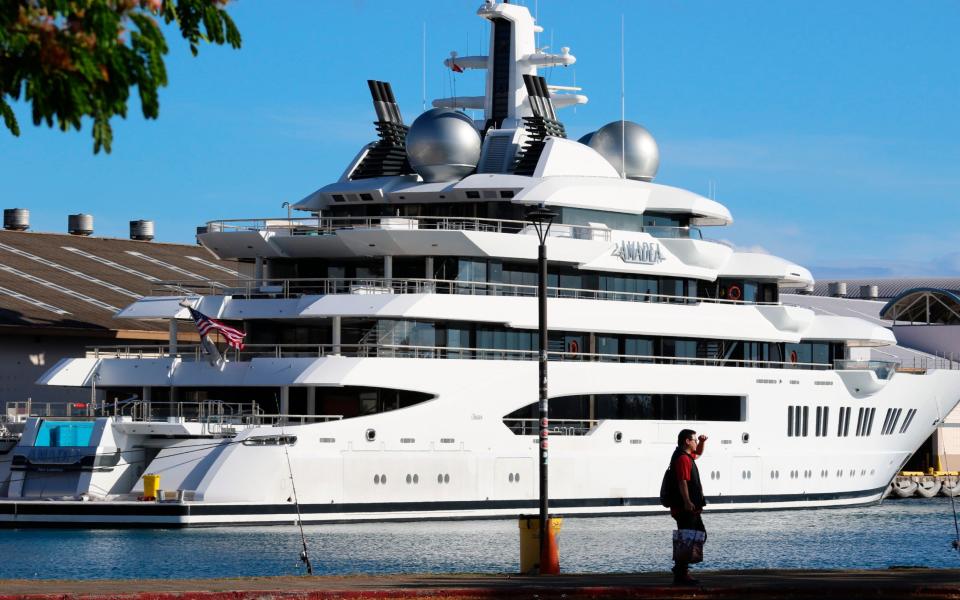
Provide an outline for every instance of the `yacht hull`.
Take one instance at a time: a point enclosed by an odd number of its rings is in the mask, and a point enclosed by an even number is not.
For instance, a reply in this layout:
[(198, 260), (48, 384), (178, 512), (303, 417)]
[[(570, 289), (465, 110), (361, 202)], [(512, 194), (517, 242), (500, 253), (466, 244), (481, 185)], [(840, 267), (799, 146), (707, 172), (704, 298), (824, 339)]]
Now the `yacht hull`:
[[(303, 523), (440, 519), (507, 518), (537, 511), (537, 439), (534, 427), (519, 429), (505, 416), (535, 399), (536, 362), (522, 361), (329, 357), (310, 361), (301, 379), (313, 386), (389, 385), (429, 393), (432, 399), (405, 408), (329, 422), (251, 427), (234, 436), (170, 441), (172, 431), (197, 436), (210, 432), (174, 423), (141, 423), (102, 417), (102, 436), (90, 452), (126, 457), (87, 475), (26, 466), (7, 474), (7, 498), (0, 501), (0, 525), (19, 527), (49, 525), (174, 527), (294, 523), (298, 499)], [(960, 400), (960, 370), (900, 374), (869, 387), (861, 373), (712, 366), (551, 362), (551, 395), (642, 393), (724, 394), (743, 398), (740, 419), (721, 421), (598, 419), (576, 429), (556, 420), (550, 439), (550, 510), (572, 516), (664, 514), (657, 497), (661, 477), (681, 429), (688, 427), (709, 435), (706, 452), (698, 461), (710, 511), (799, 509), (876, 504), (905, 462)], [(157, 473), (171, 501), (130, 501), (143, 493), (140, 473)], [(137, 464), (138, 451), (160, 439), (165, 446), (145, 467)], [(90, 501), (63, 501), (66, 484), (55, 485), (55, 479), (69, 477), (77, 482), (72, 496)], [(138, 360), (124, 360), (103, 371), (120, 378), (119, 369), (136, 369)], [(916, 412), (907, 427), (906, 416), (888, 428), (884, 414)], [(789, 419), (796, 407), (806, 407), (803, 427)], [(17, 453), (30, 457), (30, 425)], [(818, 408), (824, 409), (824, 425), (815, 420)], [(847, 428), (837, 419), (848, 408)], [(43, 489), (60, 489), (59, 495), (44, 494)]]
[[(276, 505), (192, 502), (174, 503), (141, 502), (21, 501), (0, 500), (0, 527), (15, 528), (49, 527), (144, 528), (173, 528), (232, 526), (295, 525), (298, 519), (294, 505)], [(305, 524), (484, 519), (506, 519), (537, 512), (537, 501), (430, 502), (363, 504), (324, 504), (300, 506), (300, 520)], [(708, 512), (856, 507), (880, 503), (885, 487), (871, 490), (758, 497), (708, 497)], [(551, 502), (551, 514), (563, 516), (592, 517), (666, 515), (668, 511), (660, 505), (657, 498), (586, 498)]]

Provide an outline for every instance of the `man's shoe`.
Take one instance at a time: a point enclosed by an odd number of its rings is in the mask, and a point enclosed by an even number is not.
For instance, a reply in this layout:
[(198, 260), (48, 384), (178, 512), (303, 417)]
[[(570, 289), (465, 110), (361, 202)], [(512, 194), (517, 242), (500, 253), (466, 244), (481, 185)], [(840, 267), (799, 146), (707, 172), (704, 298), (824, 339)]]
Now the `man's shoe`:
[(701, 582), (697, 579), (690, 577), (689, 574), (685, 574), (681, 576), (675, 575), (674, 577), (673, 584), (679, 586), (699, 586)]

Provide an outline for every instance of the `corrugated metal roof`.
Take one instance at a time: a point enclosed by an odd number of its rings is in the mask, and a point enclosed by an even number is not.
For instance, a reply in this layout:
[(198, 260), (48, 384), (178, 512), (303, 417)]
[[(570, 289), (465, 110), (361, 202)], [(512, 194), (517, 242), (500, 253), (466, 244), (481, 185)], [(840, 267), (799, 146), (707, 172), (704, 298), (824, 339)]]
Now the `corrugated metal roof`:
[(231, 276), (223, 270), (243, 271), (235, 261), (220, 261), (198, 246), (50, 233), (0, 230), (0, 326), (28, 327), (40, 334), (45, 332), (41, 328), (73, 329), (107, 334), (111, 331), (164, 331), (168, 325), (162, 322), (113, 319), (114, 308), (123, 308), (140, 296), (147, 296), (159, 280), (185, 280), (185, 271), (199, 278), (230, 282)]
[[(830, 279), (818, 280), (811, 295), (820, 296), (830, 296), (829, 289), (831, 283), (843, 282), (847, 284), (847, 298), (867, 298), (861, 294), (861, 287), (873, 285), (878, 286), (878, 298), (888, 300), (893, 298), (910, 289), (917, 288), (932, 288), (948, 290), (956, 292), (960, 291), (960, 277), (942, 277), (938, 278), (881, 278), (849, 279)], [(795, 293), (799, 291), (795, 289), (783, 289), (782, 293)]]

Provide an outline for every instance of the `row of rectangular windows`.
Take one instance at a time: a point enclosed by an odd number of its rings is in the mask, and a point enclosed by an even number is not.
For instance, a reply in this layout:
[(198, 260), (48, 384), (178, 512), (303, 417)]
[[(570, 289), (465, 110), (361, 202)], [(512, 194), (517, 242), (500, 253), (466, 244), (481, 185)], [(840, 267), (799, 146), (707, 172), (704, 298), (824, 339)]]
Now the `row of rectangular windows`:
[[(787, 423), (787, 437), (807, 437), (809, 433), (809, 406), (788, 406)], [(859, 407), (855, 432), (856, 436), (869, 436), (872, 431), (876, 408)], [(816, 421), (814, 429), (814, 437), (826, 437), (829, 423), (829, 406), (817, 406), (816, 411)], [(902, 413), (902, 408), (888, 408), (881, 431), (881, 435), (891, 435), (896, 429)], [(852, 407), (840, 407), (837, 432), (838, 437), (849, 437)], [(907, 431), (916, 413), (916, 409), (910, 409), (898, 431), (901, 435)]]

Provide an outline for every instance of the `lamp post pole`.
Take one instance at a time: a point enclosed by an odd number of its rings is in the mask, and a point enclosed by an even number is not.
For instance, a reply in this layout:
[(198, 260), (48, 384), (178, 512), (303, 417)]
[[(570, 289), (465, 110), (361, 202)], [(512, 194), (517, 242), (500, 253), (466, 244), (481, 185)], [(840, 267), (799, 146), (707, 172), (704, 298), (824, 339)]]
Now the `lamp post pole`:
[(548, 500), (548, 338), (547, 311), (547, 289), (548, 267), (546, 243), (552, 221), (557, 215), (542, 206), (528, 213), (528, 218), (533, 224), (539, 239), (538, 256), (538, 313), (539, 335), (539, 467), (539, 533), (540, 555), (540, 573), (544, 574), (544, 566), (549, 563), (548, 521), (549, 517)]

